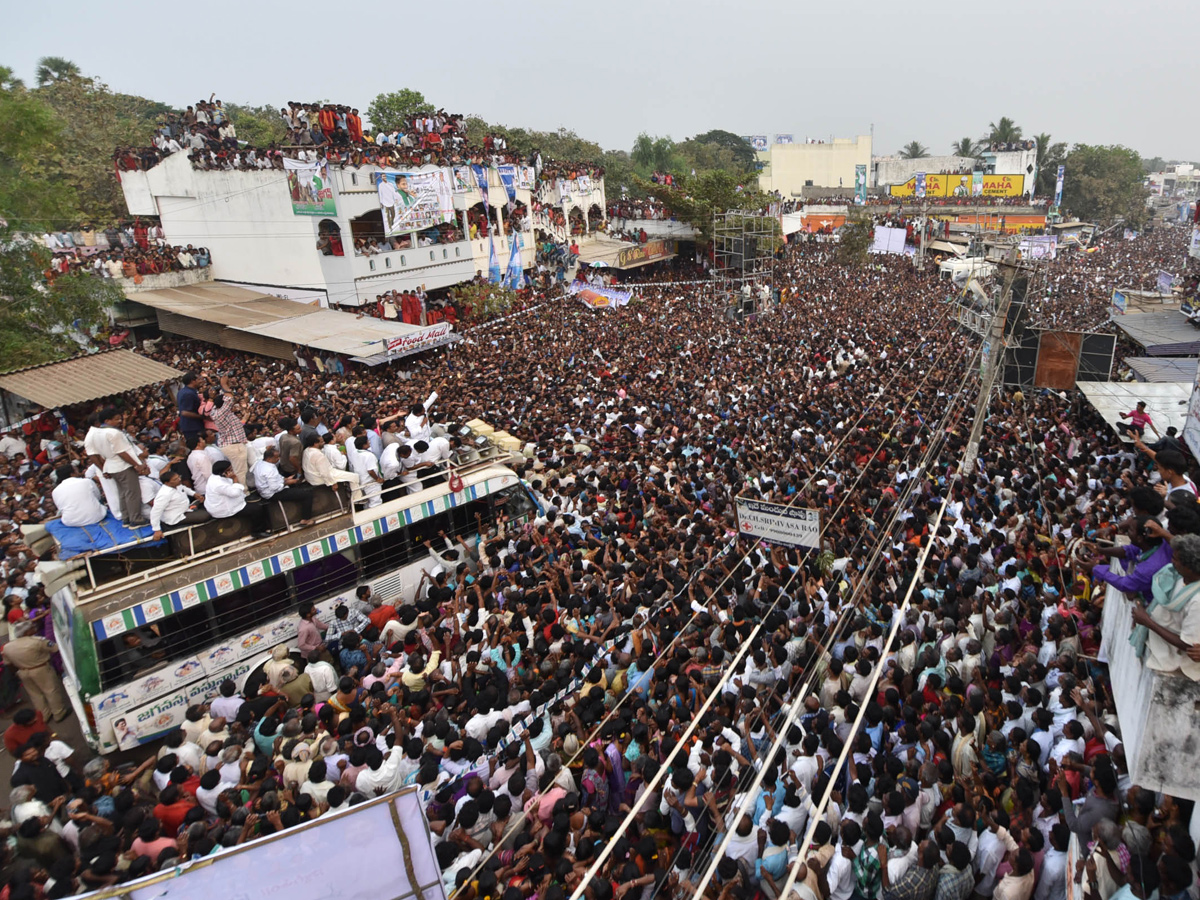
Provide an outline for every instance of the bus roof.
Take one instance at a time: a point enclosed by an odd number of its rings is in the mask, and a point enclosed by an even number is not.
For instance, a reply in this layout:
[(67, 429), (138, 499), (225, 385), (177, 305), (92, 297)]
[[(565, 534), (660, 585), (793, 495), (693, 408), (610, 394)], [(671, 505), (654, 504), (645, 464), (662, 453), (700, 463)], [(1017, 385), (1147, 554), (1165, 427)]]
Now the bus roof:
[[(129, 608), (160, 601), (181, 602), (177, 595), (195, 588), (203, 594), (226, 593), (214, 581), (249, 566), (262, 564), (266, 575), (272, 575), (337, 552), (361, 542), (521, 483), (515, 472), (506, 466), (494, 464), (461, 473), (463, 489), (452, 494), (445, 483), (404, 495), (374, 508), (338, 515), (306, 527), (248, 542), (236, 542), (219, 547), (202, 559), (175, 559), (164, 565), (96, 588), (76, 587), (76, 602), (89, 622)], [(84, 564), (81, 559), (39, 565), (45, 583), (71, 581)], [(228, 590), (238, 589), (231, 579)], [(151, 614), (148, 621), (159, 617)]]

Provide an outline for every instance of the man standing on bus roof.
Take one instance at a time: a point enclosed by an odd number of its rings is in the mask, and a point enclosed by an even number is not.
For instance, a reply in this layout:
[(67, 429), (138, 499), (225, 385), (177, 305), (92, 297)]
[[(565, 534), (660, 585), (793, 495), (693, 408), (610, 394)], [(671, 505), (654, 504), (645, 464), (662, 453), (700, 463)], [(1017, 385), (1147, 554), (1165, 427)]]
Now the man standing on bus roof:
[(199, 376), (194, 372), (188, 371), (182, 377), (182, 386), (176, 394), (177, 409), (179, 413), (179, 430), (185, 438), (201, 434), (204, 430), (204, 416), (198, 412), (201, 403), (197, 388), (202, 384)]
[(63, 721), (71, 713), (61, 679), (50, 665), (50, 661), (57, 649), (56, 645), (33, 633), (35, 626), (31, 620), (23, 620), (12, 624), (13, 638), (0, 651), (5, 663), (14, 666), (34, 705), (47, 720)]
[(138, 475), (150, 475), (150, 469), (142, 461), (122, 429), (123, 415), (114, 407), (110, 406), (103, 409), (100, 414), (101, 426), (95, 430), (95, 446), (104, 461), (103, 468), (104, 477), (115, 482), (117, 486), (122, 520), (127, 527), (136, 528), (149, 524), (142, 516), (142, 498)]

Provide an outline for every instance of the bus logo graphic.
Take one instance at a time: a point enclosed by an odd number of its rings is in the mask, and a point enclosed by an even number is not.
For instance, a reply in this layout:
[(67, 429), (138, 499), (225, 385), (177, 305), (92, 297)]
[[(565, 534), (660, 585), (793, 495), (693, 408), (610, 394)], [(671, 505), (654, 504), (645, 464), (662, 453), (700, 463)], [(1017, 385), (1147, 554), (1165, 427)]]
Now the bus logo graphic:
[(104, 619), (104, 627), (107, 634), (112, 635), (122, 633), (127, 629), (122, 615), (117, 614)]
[(255, 632), (248, 635), (242, 640), (241, 645), (243, 649), (251, 649), (264, 641), (265, 639), (262, 634)]
[(223, 665), (234, 656), (234, 652), (232, 648), (227, 646), (222, 646), (213, 651), (208, 654), (208, 660), (215, 665)]
[(98, 701), (96, 708), (99, 712), (104, 712), (129, 700), (130, 698), (129, 694), (121, 691), (115, 691)]
[(264, 571), (261, 563), (256, 563), (247, 568), (248, 574), (251, 581), (260, 581), (264, 576)]
[(202, 669), (201, 664), (195, 660), (188, 660), (174, 670), (174, 674), (176, 678), (184, 678), (189, 676)]
[(233, 590), (234, 586), (233, 581), (227, 574), (217, 579), (215, 583), (219, 593), (222, 593)]
[(144, 681), (141, 689), (147, 692), (157, 690), (165, 684), (165, 680), (157, 676), (152, 676)]
[(289, 635), (292, 631), (291, 623), (285, 621), (276, 624), (272, 629), (269, 637), (273, 640)]
[(183, 607), (187, 608), (195, 605), (200, 602), (200, 596), (198, 591), (195, 586), (190, 586), (180, 591), (180, 598)]
[(145, 618), (149, 621), (160, 619), (164, 616), (163, 606), (160, 598), (146, 602), (142, 607)]

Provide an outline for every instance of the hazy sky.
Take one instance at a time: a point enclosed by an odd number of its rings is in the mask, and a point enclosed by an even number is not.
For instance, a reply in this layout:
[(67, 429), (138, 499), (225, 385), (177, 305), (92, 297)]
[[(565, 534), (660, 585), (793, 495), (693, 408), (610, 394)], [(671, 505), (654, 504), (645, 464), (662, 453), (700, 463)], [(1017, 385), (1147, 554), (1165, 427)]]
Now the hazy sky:
[(214, 92), (225, 101), (280, 105), (285, 101), (326, 99), (364, 109), (375, 94), (404, 87), (419, 89), (434, 104), (508, 125), (544, 129), (566, 126), (610, 149), (628, 149), (641, 130), (680, 139), (715, 127), (746, 134), (794, 133), (795, 138), (866, 135), (874, 123), (876, 155), (893, 153), (912, 139), (941, 155), (960, 136), (981, 136), (991, 120), (1010, 115), (1029, 136), (1044, 130), (1067, 142), (1122, 143), (1146, 155), (1200, 160), (1200, 119), (1189, 105), (1200, 71), (1191, 41), (1200, 30), (1200, 2), (1165, 0), (1149, 5), (1108, 0), (1012, 0), (1000, 3), (773, 0), (667, 2), (619, 0), (590, 4), (536, 0), (515, 3), (447, 2), (399, 4), (392, 11), (370, 3), (252, 2), (209, 5), (127, 0), (119, 4), (15, 4), (7, 9), (0, 39), (0, 61), (32, 83), (38, 57), (65, 56), (115, 89), (183, 106)]

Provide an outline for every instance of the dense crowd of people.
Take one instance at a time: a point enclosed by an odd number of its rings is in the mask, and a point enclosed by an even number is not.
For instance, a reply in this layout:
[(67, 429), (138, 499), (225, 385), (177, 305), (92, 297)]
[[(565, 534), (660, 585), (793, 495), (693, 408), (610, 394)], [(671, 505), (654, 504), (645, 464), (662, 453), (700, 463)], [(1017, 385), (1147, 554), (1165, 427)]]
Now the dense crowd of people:
[[(365, 591), (324, 622), (305, 604), (295, 651), (270, 660), (261, 689), (240, 692), (230, 681), (133, 772), (78, 761), (50, 735), (49, 717), (63, 715), (53, 684), (29, 688), (41, 709), (23, 711), (4, 739), (19, 760), (11, 805), (15, 844), (5, 850), (9, 896), (60, 896), (121, 882), (288, 828), (405, 786), (420, 792), (446, 888), (463, 900), (565, 900), (585, 879), (588, 900), (704, 896), (719, 900), (781, 897), (791, 871), (802, 900), (1063, 900), (1070, 881), (1087, 900), (1196, 899), (1196, 848), (1186, 827), (1192, 805), (1131, 784), (1106, 667), (1097, 660), (1105, 581), (1142, 598), (1134, 617), (1149, 666), (1195, 678), (1199, 660), (1200, 506), (1178, 443), (1123, 444), (1077, 393), (1003, 391), (990, 406), (975, 470), (961, 471), (973, 406), (978, 343), (947, 320), (944, 285), (896, 257), (848, 269), (828, 244), (799, 244), (778, 265), (779, 306), (746, 322), (727, 317), (704, 284), (645, 283), (625, 308), (592, 312), (567, 297), (473, 331), (455, 348), (401, 368), (356, 369), (349, 378), (189, 342), (159, 345), (154, 355), (189, 373), (182, 394), (147, 388), (99, 411), (77, 410), (37, 419), (27, 433), (0, 437), (0, 534), (9, 613), (19, 670), (39, 661), (48, 620), (32, 557), (11, 526), (54, 510), (49, 493), (89, 475), (64, 445), (86, 441), (86, 414), (97, 412), (102, 483), (114, 458), (137, 470), (164, 457), (168, 490), (180, 473), (241, 484), (250, 445), (289, 489), (355, 455), (357, 469), (386, 478), (390, 446), (429, 447), (435, 426), (478, 416), (537, 448), (521, 470), (540, 506), (531, 523), (504, 521), (436, 551), (443, 564), (411, 605)], [(820, 552), (774, 547), (738, 534), (738, 496), (821, 510)], [(1123, 535), (1135, 583), (1089, 554), (1090, 542)], [(435, 389), (443, 399), (431, 419), (420, 404)], [(559, 696), (576, 676), (583, 689)]]
[(1161, 225), (1151, 230), (1128, 236), (1118, 229), (1101, 237), (1087, 253), (1082, 249), (1060, 251), (1054, 259), (1042, 262), (1043, 269), (1032, 283), (1028, 301), (1030, 320), (1036, 325), (1067, 330), (1095, 331), (1103, 329), (1110, 320), (1113, 289), (1157, 292), (1157, 279), (1161, 270), (1179, 275), (1181, 284), (1197, 267), (1187, 255), (1190, 227)]
[(106, 279), (117, 278), (136, 279), (141, 276), (206, 267), (211, 263), (211, 254), (206, 247), (172, 246), (166, 241), (158, 221), (137, 219), (129, 222), (116, 223), (101, 231), (88, 224), (82, 225), (78, 231), (46, 232), (36, 240), (53, 254), (44, 276), (50, 281), (62, 274), (89, 273)]
[(218, 101), (201, 101), (184, 112), (165, 115), (149, 147), (117, 147), (112, 158), (117, 171), (149, 170), (174, 153), (186, 153), (194, 168), (230, 170), (283, 169), (283, 159), (324, 160), (343, 166), (399, 167), (518, 164), (534, 166), (539, 180), (544, 183), (586, 175), (594, 179), (604, 178), (604, 166), (544, 158), (539, 150), (523, 154), (509, 148), (503, 134), (486, 133), (477, 147), (468, 143), (464, 116), (439, 110), (432, 114), (407, 117), (402, 128), (372, 134), (365, 129), (358, 109), (339, 104), (290, 102), (278, 113), (286, 131), (286, 139), (260, 148), (238, 141), (235, 126)]

